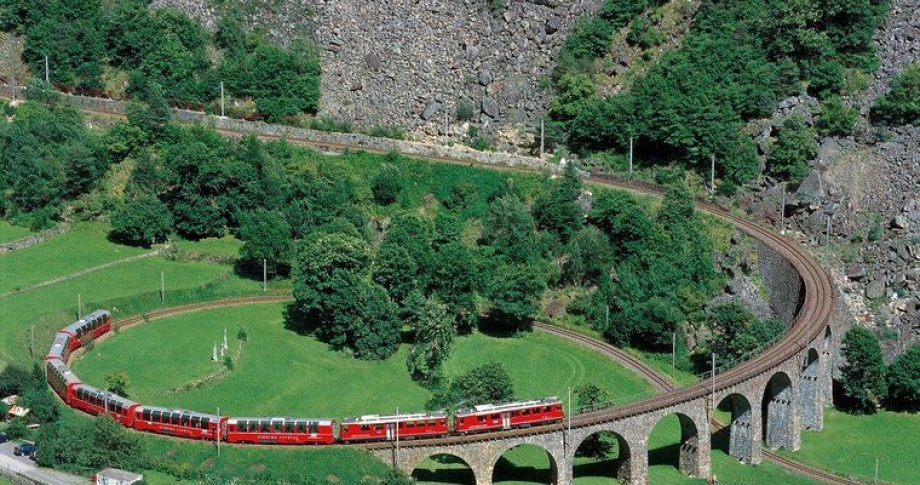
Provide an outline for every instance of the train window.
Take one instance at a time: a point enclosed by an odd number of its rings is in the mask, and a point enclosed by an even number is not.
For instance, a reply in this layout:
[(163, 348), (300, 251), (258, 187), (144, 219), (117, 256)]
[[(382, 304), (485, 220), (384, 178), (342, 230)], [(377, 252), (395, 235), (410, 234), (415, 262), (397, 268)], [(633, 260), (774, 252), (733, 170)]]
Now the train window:
[(260, 422), (261, 432), (269, 432), (270, 430), (270, 421), (262, 421)]
[[(301, 421), (297, 422), (297, 428), (298, 432), (303, 433), (307, 432), (307, 423), (305, 422)], [(312, 430), (313, 423), (310, 423), (310, 429)]]
[(375, 426), (375, 429), (378, 430), (383, 430), (384, 426), (381, 424), (379, 424)]
[(248, 424), (248, 431), (251, 432), (259, 432), (259, 423), (256, 421), (249, 421)]
[(199, 427), (202, 422), (201, 418), (198, 416), (193, 416), (191, 419), (191, 426), (194, 427)]
[(477, 420), (480, 422), (484, 422), (485, 420), (485, 416), (479, 415), (481, 416), (477, 416)]
[(283, 427), (283, 422), (279, 421), (275, 421), (277, 422), (273, 422), (273, 425), (274, 431), (279, 432), (281, 432)]
[(170, 420), (172, 425), (179, 425), (180, 423), (181, 415), (177, 412), (172, 412)]
[[(155, 422), (159, 422), (161, 417), (161, 411), (157, 410), (153, 410), (155, 411), (145, 411), (145, 413), (150, 413), (151, 413), (152, 417), (152, 419), (148, 417), (144, 419), (149, 420), (151, 420)], [(147, 416), (146, 414), (144, 415)]]
[(206, 419), (203, 418), (200, 423), (200, 428), (203, 430), (208, 430), (209, 428), (210, 420)]
[(368, 431), (370, 429), (369, 425), (361, 425), (360, 429), (363, 431)]
[(317, 422), (311, 422), (310, 425), (310, 433), (313, 434), (317, 434), (319, 430), (319, 423)]

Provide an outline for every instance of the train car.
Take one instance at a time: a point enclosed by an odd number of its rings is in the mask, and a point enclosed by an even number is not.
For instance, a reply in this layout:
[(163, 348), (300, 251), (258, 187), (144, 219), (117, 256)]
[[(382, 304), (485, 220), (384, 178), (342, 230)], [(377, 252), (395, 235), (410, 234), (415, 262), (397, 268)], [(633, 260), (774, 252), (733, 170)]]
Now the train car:
[(436, 413), (426, 413), (383, 416), (374, 415), (344, 419), (341, 425), (340, 436), (341, 440), (346, 442), (365, 441), (382, 441), (436, 437), (446, 436), (449, 432), (447, 414), (442, 412)]
[(135, 416), (135, 410), (140, 404), (107, 391), (102, 390), (82, 383), (74, 387), (70, 404), (73, 407), (94, 415), (106, 414), (127, 427), (132, 427)]
[(75, 387), (83, 383), (78, 378), (63, 361), (55, 359), (56, 360), (47, 360), (45, 364), (46, 378), (50, 385), (66, 404), (70, 405), (73, 399), (74, 391)]
[(70, 347), (70, 334), (62, 331), (57, 333), (45, 358), (45, 361), (54, 360), (59, 360), (66, 363), (70, 355), (71, 350)]
[(227, 418), (216, 415), (200, 413), (191, 411), (150, 406), (137, 406), (134, 411), (133, 427), (138, 430), (186, 438), (206, 440), (222, 440), (222, 430)]
[(491, 404), (486, 404), (458, 410), (454, 417), (454, 431), (459, 434), (467, 434), (534, 426), (562, 421), (564, 417), (561, 401), (556, 398), (550, 398), (537, 401), (515, 402), (497, 405)]
[(337, 438), (336, 425), (335, 421), (330, 419), (315, 419), (276, 417), (229, 417), (224, 428), (224, 440), (233, 443), (286, 444), (294, 445), (315, 444), (333, 444)]
[(70, 351), (73, 351), (85, 345), (88, 341), (93, 340), (111, 330), (112, 321), (110, 312), (106, 310), (98, 310), (69, 325), (60, 332), (70, 335)]

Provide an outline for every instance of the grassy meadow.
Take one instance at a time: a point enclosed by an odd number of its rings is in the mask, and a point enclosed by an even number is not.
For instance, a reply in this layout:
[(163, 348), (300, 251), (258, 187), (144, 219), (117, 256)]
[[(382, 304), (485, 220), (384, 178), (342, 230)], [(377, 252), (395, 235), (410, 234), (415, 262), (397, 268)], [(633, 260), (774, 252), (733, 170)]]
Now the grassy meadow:
[[(265, 304), (238, 308), (217, 309), (167, 318), (125, 331), (98, 345), (74, 366), (75, 372), (88, 382), (102, 382), (105, 372), (124, 369), (132, 383), (132, 397), (144, 402), (213, 412), (219, 404), (223, 413), (243, 415), (287, 415), (340, 418), (353, 415), (393, 412), (397, 406), (403, 410), (421, 410), (432, 393), (411, 380), (405, 366), (408, 345), (404, 345), (396, 355), (382, 362), (359, 361), (344, 352), (336, 352), (311, 337), (301, 336), (283, 327), (283, 304)], [(455, 376), (494, 359), (501, 361), (514, 381), (516, 395), (522, 398), (539, 398), (555, 395), (565, 399), (567, 387), (589, 382), (604, 384), (618, 396), (642, 396), (651, 393), (649, 386), (627, 370), (611, 364), (604, 356), (551, 336), (536, 333), (514, 338), (497, 338), (477, 333), (458, 339), (444, 368), (447, 376)], [(232, 355), (239, 355), (232, 371), (217, 380), (191, 390), (190, 384), (216, 372), (218, 368), (211, 360), (213, 345), (221, 341), (226, 327)], [(241, 345), (235, 336), (240, 328), (246, 328), (249, 340)], [(170, 345), (162, 345), (166, 335)]]
[[(28, 236), (33, 232), (27, 228), (13, 225), (0, 219), (0, 243), (12, 241)], [(1, 480), (0, 484), (2, 484)]]

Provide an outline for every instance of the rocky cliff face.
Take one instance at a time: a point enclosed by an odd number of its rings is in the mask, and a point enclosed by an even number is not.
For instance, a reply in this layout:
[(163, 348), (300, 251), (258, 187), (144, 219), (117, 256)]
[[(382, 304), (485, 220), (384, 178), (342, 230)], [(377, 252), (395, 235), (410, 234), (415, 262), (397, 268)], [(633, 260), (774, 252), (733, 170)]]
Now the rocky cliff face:
[[(321, 115), (356, 121), (357, 126), (391, 125), (429, 135), (440, 135), (448, 128), (452, 137), (466, 136), (463, 120), (456, 119), (460, 103), (472, 108), (472, 121), (493, 134), (501, 127), (534, 129), (543, 110), (546, 94), (540, 87), (540, 80), (549, 74), (559, 47), (577, 19), (597, 12), (604, 0), (243, 0), (242, 9), (250, 26), (264, 30), (272, 39), (285, 44), (298, 35), (312, 35), (321, 51), (323, 73)], [(213, 29), (217, 15), (209, 0), (155, 0), (154, 7), (169, 6), (185, 10)]]
[[(887, 357), (891, 358), (911, 344), (920, 342), (920, 127), (908, 126), (876, 129), (863, 123), (855, 137), (821, 139), (818, 157), (812, 162), (812, 172), (795, 191), (786, 195), (786, 225), (806, 244), (812, 245), (825, 257), (846, 304), (859, 322), (875, 329), (882, 337)], [(852, 101), (866, 115), (878, 97), (888, 90), (889, 81), (909, 64), (920, 62), (920, 0), (893, 0), (889, 19), (875, 37), (881, 67), (873, 76), (870, 88)], [(782, 188), (778, 185), (768, 186), (750, 200), (750, 206), (762, 218), (779, 225)], [(761, 142), (790, 112), (800, 112), (810, 124), (820, 115), (813, 99), (803, 97), (786, 100), (760, 137)]]

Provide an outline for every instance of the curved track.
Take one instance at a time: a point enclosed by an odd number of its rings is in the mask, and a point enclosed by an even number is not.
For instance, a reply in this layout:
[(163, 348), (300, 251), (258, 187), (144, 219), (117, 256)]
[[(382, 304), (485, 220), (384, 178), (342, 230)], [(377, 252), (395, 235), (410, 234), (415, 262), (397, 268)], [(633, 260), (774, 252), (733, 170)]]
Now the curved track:
[[(796, 319), (788, 330), (776, 343), (754, 358), (722, 373), (715, 378), (716, 390), (723, 389), (769, 372), (803, 351), (810, 342), (817, 338), (830, 322), (835, 304), (835, 296), (830, 279), (823, 269), (793, 242), (776, 234), (770, 229), (734, 215), (727, 210), (712, 203), (697, 201), (697, 208), (726, 221), (772, 248), (791, 264), (803, 280), (804, 300)], [(571, 425), (577, 427), (610, 421), (663, 408), (702, 397), (711, 391), (709, 382), (678, 388), (660, 376), (654, 377), (647, 375), (648, 369), (633, 357), (620, 352), (615, 359), (645, 376), (664, 393), (645, 401), (625, 406), (600, 410), (573, 417)], [(559, 424), (540, 428), (520, 429), (482, 435), (459, 436), (408, 442), (402, 446), (424, 446), (481, 441), (530, 434), (537, 434), (561, 430), (564, 425)], [(820, 480), (846, 484), (860, 483), (817, 471), (764, 450), (765, 457), (788, 468)], [(587, 177), (588, 183), (661, 196), (661, 190), (656, 187), (595, 175)], [(466, 158), (408, 156), (441, 162), (479, 166), (500, 170), (529, 171), (528, 169), (479, 164)], [(372, 151), (366, 147), (288, 138), (291, 143), (322, 149), (346, 149)], [(218, 306), (220, 301), (187, 306), (185, 311)], [(176, 308), (147, 314), (147, 319), (165, 316)], [(146, 320), (142, 315), (122, 322), (126, 326)], [(580, 339), (580, 343), (605, 351), (602, 343), (590, 344)], [(228, 135), (241, 135), (250, 133), (228, 130), (217, 130)], [(380, 443), (365, 446), (369, 448), (388, 448), (389, 443)], [(83, 110), (124, 117), (120, 114), (102, 111)], [(239, 299), (238, 304), (245, 304), (256, 299)], [(278, 137), (258, 136), (264, 140)], [(270, 297), (282, 301), (287, 297)]]

